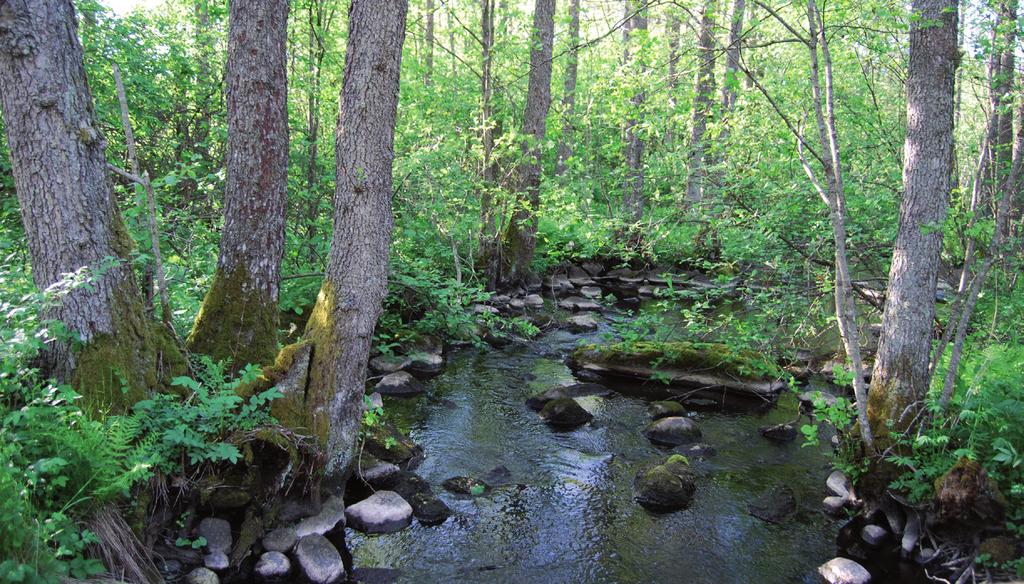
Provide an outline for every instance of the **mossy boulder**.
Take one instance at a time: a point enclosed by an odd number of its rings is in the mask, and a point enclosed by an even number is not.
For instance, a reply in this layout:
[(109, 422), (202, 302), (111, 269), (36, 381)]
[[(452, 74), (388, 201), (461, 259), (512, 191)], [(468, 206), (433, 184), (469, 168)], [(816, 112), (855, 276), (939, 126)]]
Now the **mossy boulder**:
[(558, 429), (572, 429), (583, 425), (589, 422), (593, 416), (588, 412), (575, 400), (571, 398), (560, 398), (549, 401), (540, 412), (540, 417), (549, 425)]
[(488, 484), (481, 480), (471, 477), (461, 476), (457, 476), (447, 479), (442, 483), (442, 487), (449, 492), (460, 495), (477, 496), (483, 495), (489, 492), (491, 488)]
[(670, 342), (641, 341), (583, 345), (572, 353), (570, 363), (574, 368), (607, 376), (648, 381), (655, 380), (676, 386), (729, 391), (761, 397), (774, 398), (786, 385), (778, 380), (782, 372), (773, 362), (756, 352), (735, 350), (721, 344), (678, 341)]
[(391, 423), (379, 422), (371, 426), (365, 428), (364, 446), (365, 451), (382, 461), (389, 462), (405, 468), (416, 464), (422, 456), (423, 452), (421, 447), (403, 434)]
[(634, 480), (635, 500), (647, 509), (658, 512), (668, 512), (686, 508), (690, 505), (696, 490), (697, 475), (690, 469), (686, 458), (680, 455), (672, 455), (662, 463), (642, 469), (638, 472)]
[(679, 403), (674, 401), (655, 401), (648, 406), (648, 413), (653, 420), (657, 420), (662, 418), (676, 416), (686, 416), (686, 408)]
[(939, 515), (942, 520), (969, 525), (999, 524), (1004, 518), (1007, 502), (995, 483), (987, 474), (985, 470), (977, 461), (961, 458), (949, 471), (935, 481), (936, 498), (939, 509)]

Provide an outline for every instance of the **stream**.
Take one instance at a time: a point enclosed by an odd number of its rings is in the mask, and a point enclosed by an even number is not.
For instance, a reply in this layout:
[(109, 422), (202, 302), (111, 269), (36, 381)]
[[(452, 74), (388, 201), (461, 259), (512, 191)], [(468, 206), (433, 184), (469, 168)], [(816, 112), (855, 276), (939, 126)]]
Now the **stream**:
[[(529, 344), (499, 349), (464, 348), (449, 353), (446, 371), (428, 383), (428, 392), (413, 399), (385, 398), (386, 415), (424, 449), (426, 457), (417, 469), (455, 513), (441, 526), (414, 525), (398, 533), (370, 536), (354, 533), (349, 542), (357, 566), (387, 582), (685, 582), (692, 583), (817, 582), (816, 567), (833, 557), (839, 523), (820, 511), (824, 480), (830, 471), (826, 447), (802, 448), (802, 440), (779, 444), (760, 436), (759, 427), (793, 420), (799, 408), (793, 392), (785, 392), (775, 408), (743, 411), (704, 408), (690, 413), (718, 454), (690, 462), (701, 477), (693, 504), (686, 510), (663, 514), (650, 513), (634, 501), (633, 479), (639, 467), (673, 452), (651, 444), (639, 433), (650, 420), (645, 399), (629, 396), (644, 389), (621, 384), (607, 397), (580, 397), (580, 404), (594, 415), (593, 422), (571, 432), (553, 432), (524, 404), (527, 397), (541, 390), (577, 381), (562, 360), (581, 338), (600, 338), (601, 332), (580, 335), (558, 330), (540, 336)], [(748, 514), (747, 505), (772, 485), (791, 486), (798, 500), (798, 511), (780, 524), (769, 524)], [(495, 488), (487, 495), (474, 498), (454, 496), (439, 487), (444, 480), (459, 475), (481, 478)]]

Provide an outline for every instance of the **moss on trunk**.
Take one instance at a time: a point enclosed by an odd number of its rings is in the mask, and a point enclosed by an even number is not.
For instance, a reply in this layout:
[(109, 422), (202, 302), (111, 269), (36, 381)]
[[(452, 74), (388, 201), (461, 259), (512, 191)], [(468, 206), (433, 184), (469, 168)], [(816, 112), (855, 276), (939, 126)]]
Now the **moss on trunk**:
[(340, 349), (336, 337), (336, 296), (332, 284), (325, 280), (322, 286), (315, 306), (308, 321), (305, 336), (313, 345), (305, 403), (310, 434), (315, 437), (322, 448), (327, 446), (330, 425), (329, 412), (330, 402), (334, 394), (334, 368)]
[(272, 363), (277, 350), (279, 312), (276, 302), (261, 290), (249, 290), (249, 276), (245, 267), (239, 267), (229, 273), (218, 268), (212, 285), (197, 316), (187, 344), (190, 351), (208, 355), (217, 360), (230, 360), (233, 370), (237, 371), (249, 363), (262, 365)]

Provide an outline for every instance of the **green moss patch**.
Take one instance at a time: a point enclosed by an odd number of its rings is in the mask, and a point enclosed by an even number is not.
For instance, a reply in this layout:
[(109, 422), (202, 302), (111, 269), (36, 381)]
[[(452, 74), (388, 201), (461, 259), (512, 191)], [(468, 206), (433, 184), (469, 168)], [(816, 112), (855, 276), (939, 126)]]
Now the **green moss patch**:
[(622, 342), (603, 345), (591, 344), (577, 348), (572, 356), (575, 363), (592, 363), (606, 365), (637, 365), (666, 370), (670, 369), (728, 376), (736, 379), (757, 380), (778, 376), (780, 372), (775, 364), (756, 352), (735, 350), (721, 344), (678, 341), (666, 342), (642, 341), (628, 343)]

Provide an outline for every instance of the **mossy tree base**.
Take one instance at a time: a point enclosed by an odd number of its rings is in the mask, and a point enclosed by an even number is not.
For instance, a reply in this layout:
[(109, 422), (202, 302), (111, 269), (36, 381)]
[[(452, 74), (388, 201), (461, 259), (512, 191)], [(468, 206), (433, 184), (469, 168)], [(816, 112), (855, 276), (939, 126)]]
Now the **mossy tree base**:
[(251, 289), (247, 271), (241, 267), (229, 272), (218, 268), (212, 285), (205, 298), (187, 342), (190, 351), (207, 355), (216, 360), (230, 360), (232, 370), (237, 371), (247, 364), (265, 365), (273, 362), (277, 351), (279, 311), (275, 300), (267, 292), (257, 289)]

